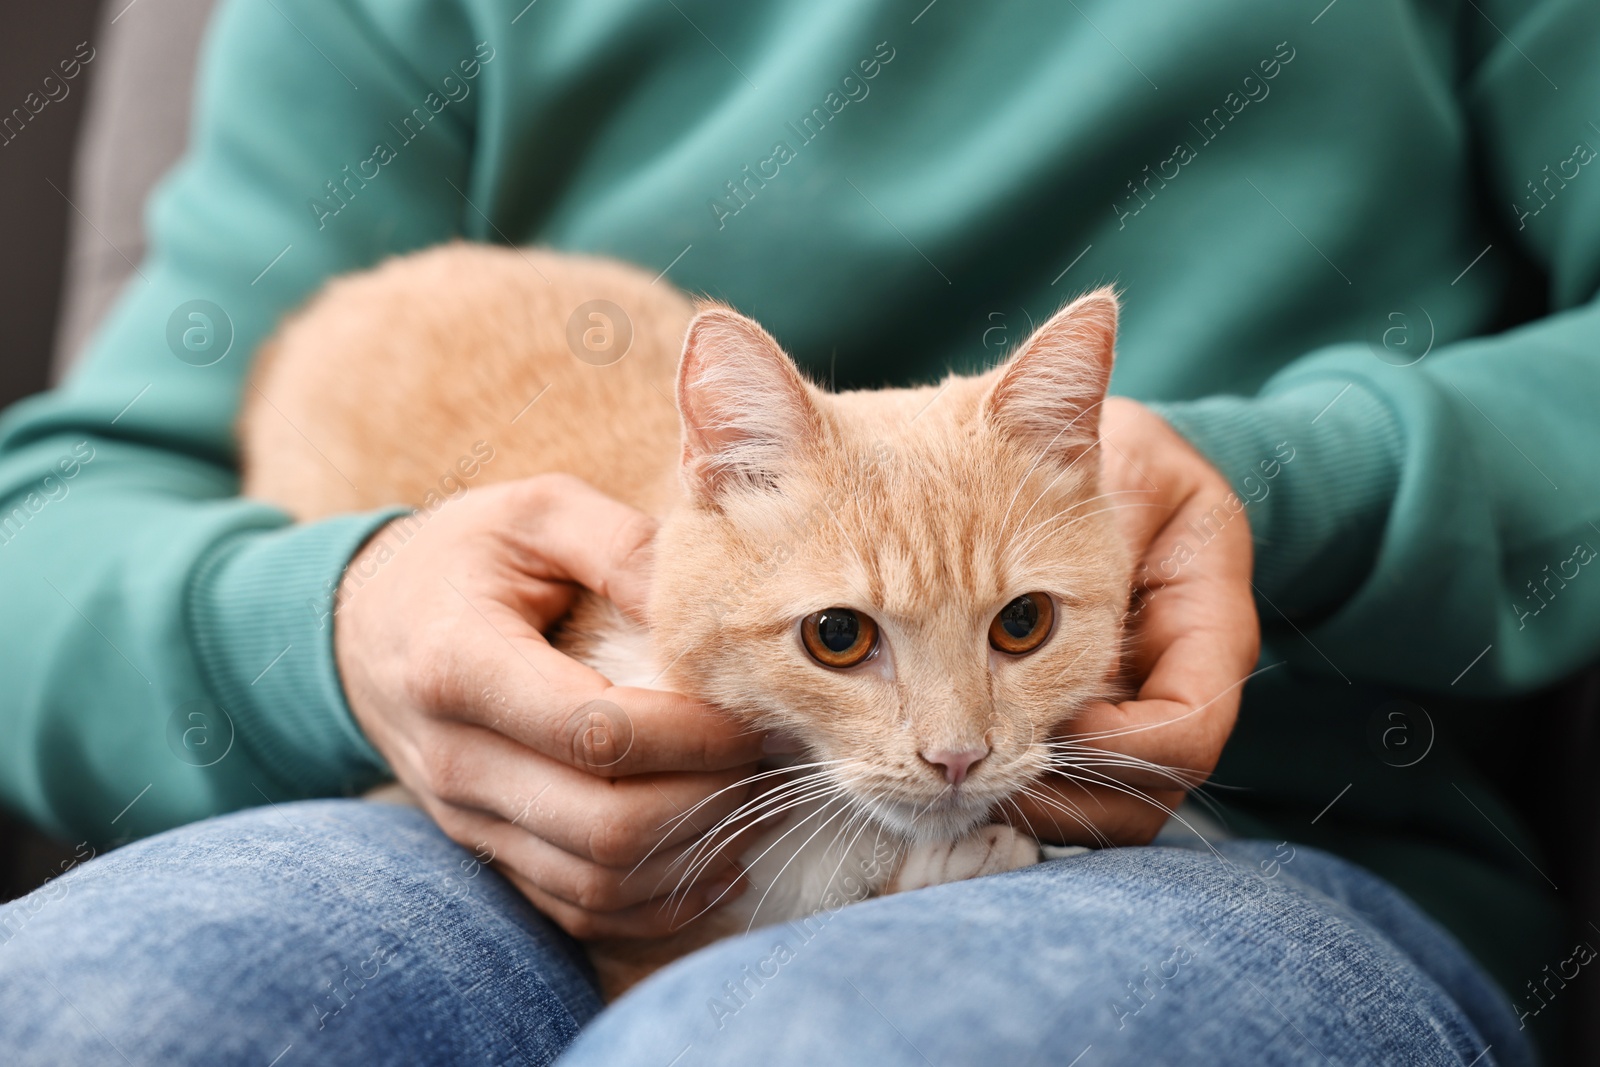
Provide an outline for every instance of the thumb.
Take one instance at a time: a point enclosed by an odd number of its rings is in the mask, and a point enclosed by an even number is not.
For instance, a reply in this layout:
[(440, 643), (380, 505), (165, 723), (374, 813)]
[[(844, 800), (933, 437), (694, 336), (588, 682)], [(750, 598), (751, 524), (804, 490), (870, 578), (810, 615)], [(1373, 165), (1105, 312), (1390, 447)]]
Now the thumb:
[(563, 474), (546, 474), (513, 484), (514, 503), (511, 509), (511, 533), (529, 552), (528, 566), (541, 578), (574, 582), (610, 599), (635, 619), (643, 619), (653, 567), (653, 547), (658, 523), (648, 515), (602, 493), (581, 479)]
[(601, 576), (601, 586), (592, 588), (606, 596), (636, 621), (645, 622), (651, 581), (653, 577), (655, 540), (658, 524), (654, 519), (636, 511), (633, 517), (615, 530), (608, 550), (609, 570)]

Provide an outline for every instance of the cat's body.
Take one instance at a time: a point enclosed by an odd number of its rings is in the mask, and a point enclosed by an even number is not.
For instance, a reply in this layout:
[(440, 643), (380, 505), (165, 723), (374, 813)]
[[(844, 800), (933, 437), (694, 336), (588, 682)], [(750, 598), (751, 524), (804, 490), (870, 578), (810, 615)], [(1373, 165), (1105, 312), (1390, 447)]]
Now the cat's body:
[[(617, 684), (676, 689), (721, 705), (756, 728), (778, 730), (804, 741), (807, 753), (769, 803), (785, 803), (785, 820), (736, 839), (751, 887), (738, 899), (663, 942), (590, 945), (610, 993), (694, 947), (753, 925), (797, 918), (868, 896), (1036, 863), (1038, 843), (994, 819), (1001, 805), (1049, 766), (1049, 734), (1107, 686), (1126, 605), (1127, 561), (1096, 500), (1096, 412), (1109, 370), (1116, 302), (1100, 292), (1054, 317), (1006, 368), (929, 387), (828, 395), (804, 383), (760, 327), (724, 308), (696, 309), (666, 283), (619, 264), (546, 252), (453, 244), (335, 282), (264, 349), (241, 424), (246, 494), (279, 504), (301, 521), (394, 503), (437, 508), (461, 486), (563, 471), (661, 519), (648, 630), (596, 597), (582, 599), (555, 642)], [(1014, 655), (997, 611), (1031, 595), (1051, 616), (1039, 648)], [(840, 604), (875, 641), (860, 664), (827, 666), (816, 634), (838, 635)]]

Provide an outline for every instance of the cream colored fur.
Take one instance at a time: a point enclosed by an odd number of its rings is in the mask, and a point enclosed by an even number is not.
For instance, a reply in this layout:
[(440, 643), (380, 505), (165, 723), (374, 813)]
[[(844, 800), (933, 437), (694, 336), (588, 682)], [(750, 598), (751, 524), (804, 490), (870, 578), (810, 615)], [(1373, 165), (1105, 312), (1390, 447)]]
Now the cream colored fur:
[[(623, 264), (544, 251), (451, 244), (334, 281), (265, 347), (241, 422), (246, 494), (277, 503), (302, 520), (391, 503), (421, 505), (482, 441), (494, 449), (479, 482), (564, 471), (662, 519), (647, 631), (593, 597), (581, 602), (556, 642), (618, 683), (676, 689), (716, 703), (755, 727), (803, 739), (784, 822), (736, 841), (752, 887), (740, 899), (661, 943), (590, 946), (612, 994), (690, 948), (749, 926), (795, 918), (847, 901), (1036, 863), (1038, 843), (997, 821), (1010, 799), (1048, 767), (1047, 738), (1090, 701), (1104, 696), (1117, 662), (1129, 567), (1096, 490), (1098, 409), (1110, 370), (1117, 306), (1108, 289), (1090, 294), (1054, 315), (1002, 368), (925, 387), (829, 394), (804, 381), (773, 339), (754, 322), (720, 305), (696, 309), (669, 285)], [(829, 606), (854, 607), (880, 624), (880, 654), (849, 672), (814, 663), (798, 640), (798, 619)], [(566, 329), (574, 307), (599, 298), (625, 309), (635, 334), (626, 357), (606, 367), (575, 358)], [(1038, 651), (1016, 658), (991, 650), (986, 633), (996, 612), (1014, 597), (1039, 590), (1056, 598), (1055, 631)], [(919, 752), (977, 746), (992, 750), (956, 789)]]

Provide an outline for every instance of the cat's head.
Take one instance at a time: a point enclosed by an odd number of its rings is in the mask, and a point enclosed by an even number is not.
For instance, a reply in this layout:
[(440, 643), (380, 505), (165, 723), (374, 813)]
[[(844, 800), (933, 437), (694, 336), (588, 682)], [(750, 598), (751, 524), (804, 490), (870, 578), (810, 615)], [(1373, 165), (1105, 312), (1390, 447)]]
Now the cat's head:
[(921, 388), (829, 394), (806, 382), (772, 337), (751, 320), (723, 306), (704, 306), (689, 328), (677, 383), (685, 499), (662, 526), (651, 609), (653, 641), (675, 687), (719, 705), (762, 729), (781, 731), (804, 743), (802, 762), (887, 827), (918, 838), (953, 837), (973, 827), (1047, 768), (1046, 741), (1090, 701), (1103, 696), (1118, 658), (1130, 566), (1098, 489), (1098, 418), (1112, 364), (1117, 315), (1115, 294), (1103, 288), (1061, 309), (999, 368)]

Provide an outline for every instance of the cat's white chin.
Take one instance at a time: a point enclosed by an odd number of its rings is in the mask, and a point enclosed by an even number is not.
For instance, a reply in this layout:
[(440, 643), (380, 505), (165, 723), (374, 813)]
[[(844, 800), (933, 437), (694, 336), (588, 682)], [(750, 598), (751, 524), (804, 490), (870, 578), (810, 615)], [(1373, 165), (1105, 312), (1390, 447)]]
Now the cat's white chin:
[(991, 814), (997, 801), (986, 799), (946, 796), (930, 804), (879, 798), (865, 802), (875, 819), (887, 829), (911, 842), (947, 841), (959, 838), (991, 820)]

